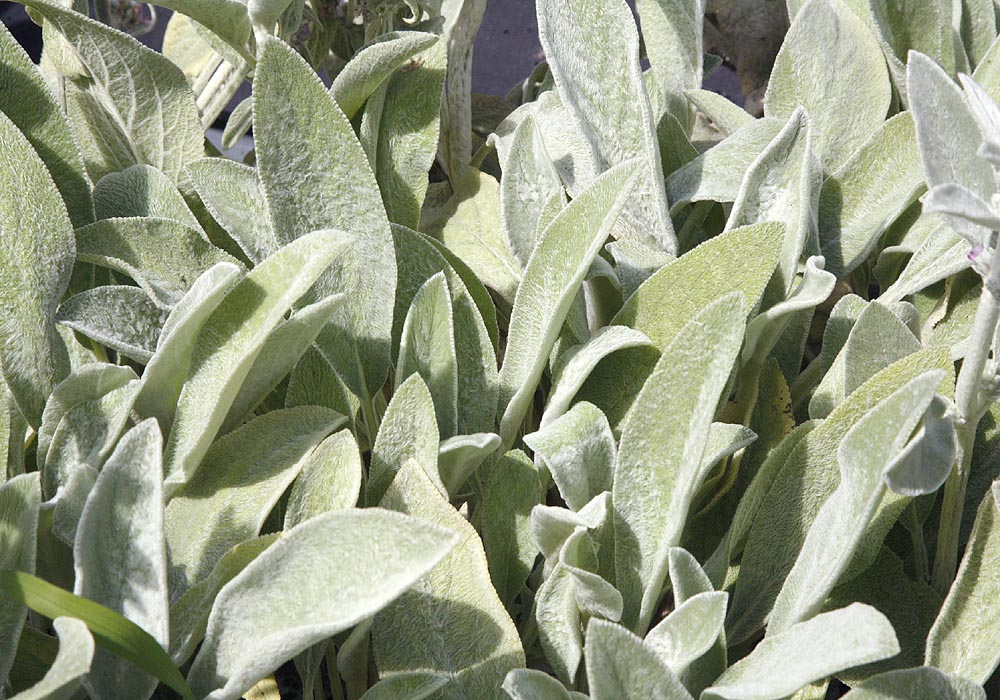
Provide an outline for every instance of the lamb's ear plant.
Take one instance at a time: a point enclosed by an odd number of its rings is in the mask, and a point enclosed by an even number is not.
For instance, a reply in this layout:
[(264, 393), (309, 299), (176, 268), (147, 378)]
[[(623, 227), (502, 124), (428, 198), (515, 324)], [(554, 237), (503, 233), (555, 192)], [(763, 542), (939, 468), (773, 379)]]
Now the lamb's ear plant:
[[(402, 700), (766, 700), (838, 697), (978, 700), (1000, 694), (1000, 567), (998, 439), (1000, 384), (1000, 40), (992, 1), (914, 4), (885, 0), (789, 0), (790, 27), (775, 61), (759, 119), (701, 86), (720, 59), (704, 54), (704, 38), (735, 4), (680, 0), (638, 0), (638, 23), (624, 0), (537, 0), (544, 63), (488, 112), (470, 91), (472, 45), (484, 15), (484, 1), (161, 0), (172, 13), (162, 54), (134, 40), (155, 14), (119, 15), (123, 3), (97, 2), (94, 20), (83, 3), (23, 0), (46, 39), (37, 67), (3, 28), (0, 36), (0, 697)], [(222, 138), (225, 147), (252, 131), (253, 155), (234, 162), (206, 141), (206, 130), (245, 82), (252, 92), (233, 112)]]

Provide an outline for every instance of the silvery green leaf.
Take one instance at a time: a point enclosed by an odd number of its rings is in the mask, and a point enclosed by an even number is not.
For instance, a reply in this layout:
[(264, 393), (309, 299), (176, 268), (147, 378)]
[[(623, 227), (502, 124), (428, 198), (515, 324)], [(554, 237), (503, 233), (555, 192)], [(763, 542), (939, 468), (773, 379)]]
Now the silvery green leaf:
[(52, 623), (59, 637), (60, 641), (58, 653), (52, 665), (41, 680), (31, 687), (13, 696), (12, 700), (70, 700), (79, 687), (82, 678), (90, 669), (95, 650), (94, 641), (87, 626), (78, 619), (70, 617), (58, 617)]
[(536, 228), (539, 233), (545, 229), (539, 228), (542, 211), (548, 202), (553, 200), (565, 205), (565, 194), (559, 176), (547, 152), (535, 119), (530, 113), (515, 129), (503, 169), (500, 184), (500, 212), (504, 231), (515, 257), (522, 268), (526, 267), (536, 242)]
[(592, 262), (605, 242), (627, 199), (634, 180), (630, 171), (632, 165), (626, 163), (605, 173), (561, 211), (539, 238), (526, 268), (514, 303), (508, 335), (508, 344), (499, 378), (500, 384), (501, 436), (505, 444), (512, 444), (534, 392), (561, 326)]
[(165, 518), (166, 545), (170, 560), (170, 598), (174, 601), (186, 591), (209, 575), (222, 556), (234, 546), (257, 535), (267, 516), (281, 495), (300, 473), (315, 448), (344, 422), (343, 416), (321, 407), (299, 407), (268, 412), (216, 441), (206, 453), (193, 476), (167, 503)]
[(961, 90), (936, 63), (923, 54), (911, 50), (907, 70), (907, 88), (918, 141), (928, 186), (932, 188), (941, 184), (956, 183), (964, 186), (987, 201), (996, 189), (993, 170), (989, 163), (976, 155), (984, 138)]
[(284, 529), (287, 530), (311, 518), (329, 511), (353, 508), (358, 503), (364, 472), (364, 467), (356, 440), (350, 430), (341, 430), (323, 440), (305, 459), (305, 463), (291, 489), (285, 510)]
[(258, 36), (258, 41), (269, 34), (281, 15), (290, 4), (291, 0), (248, 0), (246, 5), (249, 18), (254, 27), (254, 33)]
[(420, 229), (440, 241), (469, 267), (484, 284), (498, 293), (507, 304), (512, 304), (521, 278), (521, 270), (501, 229), (499, 185), (492, 176), (470, 168), (459, 181), (453, 183), (454, 193), (440, 210), (429, 210), (425, 207), (421, 217)]
[(627, 238), (607, 243), (605, 248), (614, 258), (616, 272), (621, 284), (623, 299), (627, 300), (647, 279), (664, 266), (676, 258), (672, 255), (661, 250), (652, 248), (634, 239)]
[(253, 412), (294, 368), (298, 361), (313, 342), (343, 301), (343, 295), (332, 295), (302, 308), (280, 323), (269, 335), (235, 397), (220, 431), (225, 434), (245, 421)]
[(702, 459), (715, 410), (727, 382), (743, 338), (746, 303), (742, 294), (734, 291), (702, 309), (677, 335), (660, 359), (624, 421), (613, 490), (615, 525), (615, 558), (616, 582), (626, 601), (625, 623), (637, 630), (646, 631), (665, 581), (668, 548), (678, 545), (694, 497), (704, 477)]
[(444, 272), (438, 272), (429, 278), (417, 291), (406, 317), (401, 334), (399, 356), (396, 364), (395, 383), (397, 389), (412, 373), (421, 376), (432, 396), (438, 427), (442, 437), (451, 437), (457, 433), (458, 383), (455, 334), (450, 290)]
[(742, 356), (747, 363), (755, 355), (759, 356), (769, 354), (790, 320), (792, 314), (817, 307), (829, 298), (836, 284), (836, 276), (824, 270), (825, 260), (822, 256), (811, 256), (806, 262), (805, 270), (798, 286), (785, 300), (776, 304), (754, 318), (747, 327), (745, 347)]
[[(165, 648), (168, 642), (167, 560), (164, 536), (162, 469), (162, 438), (155, 420), (147, 419), (125, 434), (102, 469), (89, 495), (78, 525), (73, 550), (75, 577), (74, 593), (98, 603), (126, 617), (143, 629)], [(111, 651), (101, 648), (95, 652), (90, 672), (83, 682), (92, 698), (150, 698), (158, 681)]]
[(806, 685), (847, 668), (893, 656), (900, 650), (891, 624), (879, 611), (867, 605), (853, 604), (839, 610), (823, 613), (809, 620), (795, 624), (783, 632), (767, 637), (747, 656), (728, 669), (719, 679), (717, 683), (702, 694), (703, 700), (776, 700), (787, 697)]
[(542, 429), (556, 420), (566, 412), (577, 392), (600, 361), (615, 351), (630, 348), (647, 346), (651, 344), (644, 334), (626, 326), (606, 326), (598, 330), (585, 344), (569, 348), (561, 354), (552, 371), (552, 384), (547, 403), (540, 422)]
[(749, 123), (670, 175), (666, 181), (667, 195), (671, 205), (671, 213), (676, 215), (685, 204), (700, 201), (734, 202), (736, 198), (745, 173), (784, 126), (785, 121), (777, 118), (763, 118)]
[[(437, 272), (444, 271), (448, 288), (451, 293), (451, 304), (454, 326), (459, 395), (463, 399), (458, 402), (457, 435), (493, 431), (497, 405), (497, 362), (490, 331), (485, 319), (489, 318), (495, 332), (495, 309), (488, 293), (477, 280), (469, 277), (478, 287), (485, 299), (480, 301), (473, 294), (461, 273), (429, 239), (407, 228), (395, 225), (392, 227), (397, 259), (407, 261), (397, 269), (396, 301), (392, 336), (394, 350), (398, 347), (406, 314), (418, 289)], [(484, 307), (493, 317), (484, 315)]]
[(70, 548), (75, 540), (78, 524), (87, 500), (99, 473), (97, 469), (84, 462), (64, 469), (60, 477), (60, 483), (53, 498), (47, 505), (55, 504), (52, 519), (52, 533)]
[(917, 430), (912, 438), (884, 472), (883, 477), (888, 488), (899, 494), (913, 497), (935, 492), (942, 486), (956, 461), (956, 450), (955, 417), (948, 401), (936, 396), (922, 418)]
[(106, 174), (140, 163), (151, 164), (176, 182), (181, 178), (184, 164), (204, 155), (203, 134), (194, 95), (182, 71), (159, 53), (140, 44), (137, 40), (72, 10), (68, 10), (49, 0), (29, 0), (25, 4), (38, 12), (67, 39), (94, 81), (86, 87), (86, 92), (101, 121), (102, 137), (116, 143), (115, 153), (103, 149), (102, 155), (113, 159), (87, 162), (91, 176), (96, 181)]
[(45, 163), (65, 204), (74, 228), (94, 221), (94, 207), (90, 192), (91, 186), (73, 134), (64, 112), (58, 105), (37, 67), (5, 27), (0, 29), (0, 81), (5, 87), (0, 98), (0, 109), (21, 132)]
[(705, 115), (719, 129), (728, 137), (739, 129), (755, 121), (752, 115), (741, 107), (720, 94), (697, 88), (685, 90), (684, 94), (693, 107)]
[(427, 172), (433, 164), (438, 146), (447, 58), (445, 41), (431, 45), (413, 58), (410, 64), (399, 69), (383, 83), (369, 103), (362, 127), (362, 142), (369, 154), (389, 220), (413, 228), (419, 225), (420, 214), (428, 186)]
[(134, 217), (168, 219), (180, 223), (193, 230), (203, 233), (201, 225), (190, 209), (177, 187), (165, 174), (156, 168), (145, 164), (137, 164), (116, 172), (108, 173), (98, 181), (94, 189), (94, 203), (97, 220)]
[(858, 387), (879, 371), (893, 362), (916, 352), (921, 348), (920, 342), (900, 319), (883, 304), (877, 300), (869, 303), (853, 325), (845, 343), (820, 384), (815, 391), (809, 405), (809, 415), (813, 418), (824, 418)]
[(743, 225), (772, 221), (785, 224), (785, 236), (777, 270), (779, 277), (778, 284), (786, 294), (791, 291), (803, 250), (816, 238), (817, 210), (822, 172), (813, 150), (813, 132), (815, 128), (805, 111), (800, 107), (793, 111), (786, 124), (774, 139), (754, 161), (745, 174), (726, 225), (730, 229)]
[(361, 398), (379, 390), (388, 372), (392, 301), (394, 293), (395, 260), (389, 226), (374, 177), (349, 121), (311, 68), (289, 45), (269, 37), (260, 50), (254, 85), (254, 133), (259, 173), (277, 241), (283, 245), (319, 229), (335, 228), (349, 232), (357, 242), (322, 275), (313, 293), (320, 299), (336, 292), (348, 295), (330, 327), (320, 337), (320, 346), (350, 389)]
[(143, 374), (143, 383), (136, 401), (136, 410), (143, 416), (157, 418), (164, 430), (168, 430), (173, 420), (177, 403), (190, 365), (191, 355), (202, 327), (224, 298), (242, 277), (242, 268), (232, 263), (225, 262), (215, 265), (200, 276), (170, 312), (160, 334), (156, 349)]
[(583, 641), (579, 607), (576, 599), (572, 575), (564, 564), (556, 563), (553, 569), (536, 591), (534, 612), (539, 642), (549, 664), (558, 678), (568, 685), (573, 685), (583, 654)]
[(840, 277), (846, 276), (870, 255), (882, 233), (913, 203), (925, 186), (923, 171), (912, 117), (908, 111), (890, 118), (836, 171), (830, 175), (823, 184), (819, 199), (819, 241), (829, 271)]
[(503, 688), (513, 700), (571, 700), (569, 693), (561, 683), (548, 674), (538, 670), (524, 668), (526, 669), (515, 669), (509, 672), (503, 683)]
[(470, 435), (457, 435), (444, 440), (440, 444), (438, 454), (438, 469), (442, 482), (450, 495), (457, 496), (461, 489), (478, 468), (500, 445), (500, 436), (494, 433), (477, 433)]
[(448, 683), (448, 677), (440, 673), (420, 671), (398, 673), (381, 679), (361, 696), (360, 700), (422, 700), (431, 696)]
[(963, 0), (960, 25), (960, 35), (970, 64), (974, 66), (980, 63), (997, 38), (997, 27), (995, 11), (995, 6), (987, 0)]
[(954, 673), (979, 683), (985, 683), (1000, 663), (1000, 630), (995, 615), (988, 614), (995, 604), (1000, 582), (997, 572), (1000, 568), (1000, 530), (996, 523), (1000, 500), (1000, 484), (995, 481), (991, 489), (986, 493), (979, 507), (975, 524), (955, 580), (928, 637), (925, 663), (949, 673)]
[(951, 2), (943, 1), (920, 3), (915, 5), (904, 0), (871, 0), (863, 9), (867, 12), (886, 59), (890, 72), (904, 105), (908, 103), (907, 94), (906, 66), (907, 56), (911, 50), (918, 51), (933, 57), (939, 63), (947, 66), (948, 72), (953, 74), (955, 70), (956, 49), (951, 26), (952, 14), (961, 8)]
[(531, 530), (535, 543), (550, 567), (554, 564), (567, 540), (579, 529), (590, 530), (597, 530), (604, 525), (611, 505), (611, 492), (604, 492), (594, 497), (588, 504), (576, 512), (558, 506), (538, 505), (531, 510)]
[(56, 317), (57, 322), (141, 364), (148, 363), (155, 349), (160, 333), (168, 313), (156, 305), (143, 290), (130, 286), (102, 286), (82, 292), (68, 299), (60, 305)]
[(322, 406), (336, 411), (347, 417), (349, 423), (353, 429), (359, 408), (359, 400), (347, 388), (328, 359), (314, 346), (307, 349), (291, 373), (285, 400), (285, 407), (304, 406)]
[(978, 195), (962, 185), (955, 183), (944, 183), (935, 186), (927, 192), (922, 199), (923, 211), (932, 214), (940, 214), (946, 217), (956, 217), (970, 221), (975, 224), (991, 230), (1000, 229), (1000, 215), (985, 201)]
[[(0, 564), (0, 569), (35, 573), (36, 545), (41, 497), (38, 473), (16, 475), (0, 484)], [(18, 643), (28, 610), (25, 605), (5, 596), (0, 610), (0, 673), (6, 678), (12, 667)]]
[(309, 289), (347, 245), (346, 237), (338, 232), (318, 231), (294, 240), (245, 275), (225, 297), (206, 320), (193, 344), (187, 376), (177, 400), (177, 408), (166, 449), (165, 468), (169, 485), (180, 486), (188, 480), (209, 447), (267, 338), (291, 305)]
[[(40, 425), (37, 432), (37, 460), (42, 466), (46, 463), (54, 435), (64, 417), (76, 407), (87, 402), (95, 401), (109, 393), (124, 386), (138, 377), (131, 368), (104, 363), (81, 367), (57, 385), (47, 400)], [(87, 430), (79, 435), (84, 440), (91, 443), (96, 442), (103, 453), (98, 461), (103, 461), (118, 438), (118, 434), (95, 440), (96, 432), (93, 426), (88, 426)]]
[(680, 547), (671, 547), (668, 552), (669, 572), (675, 605), (680, 606), (690, 599), (699, 594), (713, 592), (714, 589), (711, 582), (703, 569), (694, 557), (687, 551)]
[(644, 641), (674, 673), (680, 674), (694, 661), (714, 646), (723, 630), (728, 595), (724, 592), (703, 592), (695, 595), (682, 602), (647, 634)]
[(522, 452), (516, 450), (507, 453), (496, 461), (484, 482), (480, 503), (482, 515), (481, 535), (492, 581), (502, 602), (509, 610), (531, 571), (539, 551), (532, 536), (531, 525), (532, 508), (543, 502), (544, 495), (538, 474), (532, 461)]
[(825, 500), (837, 487), (841, 476), (836, 466), (837, 449), (847, 432), (866, 414), (888, 396), (911, 380), (931, 370), (953, 371), (947, 348), (928, 348), (907, 356), (881, 371), (856, 390), (823, 421), (808, 429), (800, 428), (785, 439), (791, 446), (787, 453), (782, 446), (771, 468), (765, 463), (758, 478), (769, 483), (769, 488), (752, 489), (754, 507), (736, 515), (740, 531), (746, 533), (747, 521), (751, 518), (740, 567), (740, 574), (730, 600), (727, 622), (727, 634), (730, 644), (738, 644), (746, 640), (763, 626), (788, 572), (792, 569), (810, 527)]
[(442, 41), (448, 48), (445, 98), (441, 116), (441, 149), (444, 168), (453, 183), (464, 175), (472, 150), (472, 118), (471, 89), (473, 45), (486, 9), (486, 0), (443, 0), (440, 6), (444, 24), (442, 31)]
[(258, 264), (280, 247), (272, 226), (263, 189), (255, 170), (241, 163), (223, 158), (205, 158), (194, 161), (187, 166), (187, 172), (200, 198), (212, 216), (236, 242), (252, 263)]
[(631, 171), (641, 173), (623, 211), (622, 225), (631, 237), (637, 237), (672, 254), (677, 253), (677, 242), (668, 211), (656, 132), (656, 123), (643, 82), (639, 58), (639, 36), (632, 14), (624, 1), (615, 0), (598, 6), (578, 0), (544, 0), (537, 4), (539, 37), (560, 98), (586, 139), (599, 172), (632, 160)]
[(573, 117), (568, 106), (564, 104), (556, 90), (550, 90), (542, 93), (535, 104), (533, 112), (547, 152), (571, 197), (577, 196), (599, 173), (593, 150), (585, 135), (583, 127)]
[[(381, 505), (447, 528), (459, 536), (459, 544), (444, 560), (415, 586), (398, 598), (374, 618), (373, 639), (376, 664), (381, 675), (417, 670), (435, 671), (449, 676), (449, 684), (439, 691), (441, 698), (502, 698), (501, 681), (512, 668), (524, 667), (524, 654), (518, 634), (490, 582), (486, 558), (478, 535), (473, 528), (445, 499), (427, 476), (426, 467), (409, 459), (384, 494)], [(471, 637), (469, 629), (479, 630)]]
[(773, 222), (743, 227), (718, 235), (665, 266), (651, 277), (632, 295), (610, 323), (631, 327), (645, 334), (656, 348), (636, 347), (615, 353), (593, 371), (578, 394), (578, 398), (595, 404), (605, 412), (614, 430), (620, 430), (621, 422), (662, 352), (686, 323), (707, 305), (731, 292), (741, 292), (746, 299), (748, 311), (756, 307), (777, 264), (783, 240), (783, 227)]
[(680, 2), (665, 0), (638, 0), (637, 9), (654, 78), (664, 100), (662, 111), (670, 113), (683, 125), (690, 124), (690, 110), (685, 94), (686, 90), (700, 88), (702, 84), (703, 52), (703, 18), (705, 10), (705, 0), (687, 0)]
[[(0, 229), (11, 233), (5, 236), (5, 253), (0, 258), (0, 360), (5, 380), (21, 413), (32, 427), (38, 428), (46, 399), (55, 385), (70, 372), (70, 364), (66, 349), (56, 330), (54, 318), (58, 304), (69, 283), (76, 249), (70, 220), (60, 193), (43, 162), (27, 139), (6, 115), (0, 115)], [(24, 216), (24, 194), (31, 192), (31, 216)]]
[(617, 453), (616, 442), (606, 417), (599, 409), (587, 402), (579, 402), (569, 411), (536, 432), (525, 436), (524, 440), (551, 475), (567, 505), (573, 510), (579, 510), (600, 493), (611, 490)]
[(428, 472), (428, 478), (444, 496), (448, 493), (440, 478), (437, 463), (440, 438), (435, 418), (433, 400), (428, 389), (419, 374), (414, 374), (393, 393), (373, 445), (368, 479), (365, 489), (365, 500), (370, 506), (379, 503), (388, 487), (407, 460), (413, 459)]
[(220, 262), (239, 263), (234, 258), (210, 244), (202, 232), (170, 219), (129, 217), (105, 219), (76, 230), (77, 259), (81, 261), (99, 265), (131, 277), (152, 299), (156, 304), (164, 308), (172, 308), (189, 289), (198, 276)]
[(325, 513), (296, 526), (260, 555), (220, 590), (209, 618), (205, 640), (187, 678), (196, 695), (211, 700), (236, 700), (260, 678), (294, 655), (376, 613), (422, 577), (454, 547), (458, 538), (445, 528), (378, 509), (355, 509)]
[(787, 117), (801, 104), (811, 117), (815, 151), (827, 172), (836, 171), (850, 158), (858, 142), (883, 124), (891, 99), (891, 85), (879, 43), (864, 22), (840, 0), (809, 0), (795, 16), (776, 58), (764, 100), (764, 109), (767, 116)]
[(713, 422), (710, 427), (706, 441), (700, 468), (702, 473), (708, 474), (713, 466), (751, 444), (757, 439), (757, 435), (749, 428), (740, 424), (734, 424), (719, 422)]
[(978, 83), (967, 75), (959, 73), (959, 81), (963, 86), (967, 105), (980, 130), (984, 143), (996, 144), (1000, 139), (1000, 110), (989, 93)]
[(433, 34), (415, 31), (391, 32), (377, 37), (356, 53), (337, 75), (332, 84), (330, 89), (335, 99), (347, 118), (352, 119), (360, 110), (368, 96), (399, 68), (412, 58), (437, 42), (439, 38)]
[(215, 34), (238, 51), (244, 53), (251, 33), (251, 28), (246, 3), (236, 0), (212, 0), (208, 2), (201, 0), (157, 0), (156, 4), (187, 16)]
[(944, 377), (944, 372), (936, 370), (919, 375), (894, 392), (865, 414), (845, 435), (837, 450), (837, 459), (840, 471), (840, 482), (833, 494), (823, 503), (809, 529), (795, 563), (786, 578), (770, 615), (768, 635), (780, 633), (817, 613), (847, 567), (878, 508), (886, 488), (883, 475), (891, 467), (933, 399), (935, 390)]
[(897, 301), (918, 292), (939, 281), (970, 267), (972, 263), (969, 257), (969, 242), (957, 234), (938, 215), (923, 217), (914, 225), (929, 228), (930, 230), (897, 279), (878, 298), (885, 303)]
[(638, 637), (620, 625), (595, 618), (587, 626), (585, 651), (587, 676), (591, 698), (595, 700), (690, 700), (691, 696), (666, 664)]
[(958, 675), (949, 674), (930, 666), (890, 671), (870, 678), (853, 687), (851, 691), (842, 697), (848, 700), (893, 700), (903, 697), (913, 700), (986, 700), (987, 696), (982, 687), (971, 681)]
[(169, 650), (172, 660), (181, 666), (189, 659), (204, 636), (212, 606), (219, 592), (226, 584), (280, 537), (280, 533), (272, 533), (240, 543), (224, 554), (209, 576), (188, 590), (170, 606), (170, 643)]

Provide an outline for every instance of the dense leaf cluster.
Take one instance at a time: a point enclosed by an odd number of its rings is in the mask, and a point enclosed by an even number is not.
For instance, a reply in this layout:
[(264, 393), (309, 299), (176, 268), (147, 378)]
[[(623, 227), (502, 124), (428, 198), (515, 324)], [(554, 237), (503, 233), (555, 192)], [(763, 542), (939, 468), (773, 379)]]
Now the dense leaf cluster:
[[(502, 101), (470, 95), (471, 49), (486, 1), (162, 0), (173, 11), (163, 55), (86, 14), (86, 2), (22, 0), (45, 31), (45, 54), (37, 67), (0, 28), (0, 666), (0, 697), (112, 700), (278, 698), (393, 700), (765, 700), (845, 697), (979, 700), (996, 691), (1000, 650), (1000, 408), (1000, 107), (1000, 42), (994, 0), (787, 0), (790, 23), (757, 118), (701, 86), (717, 59), (704, 55), (702, 0), (637, 0), (644, 40), (625, 0), (537, 0), (545, 62)], [(229, 119), (226, 145), (253, 129), (254, 150), (245, 163), (221, 156), (204, 133), (247, 79), (253, 94)]]

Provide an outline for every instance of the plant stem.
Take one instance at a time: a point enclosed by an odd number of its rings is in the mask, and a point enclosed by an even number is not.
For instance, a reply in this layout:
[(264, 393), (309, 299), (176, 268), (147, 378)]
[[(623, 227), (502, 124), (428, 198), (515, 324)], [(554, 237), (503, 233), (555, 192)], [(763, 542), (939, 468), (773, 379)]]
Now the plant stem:
[(946, 481), (934, 565), (932, 585), (943, 596), (947, 594), (956, 573), (958, 561), (959, 534), (972, 454), (978, 422), (983, 415), (982, 382), (1000, 312), (1000, 303), (997, 296), (1000, 285), (1000, 246), (992, 254), (990, 275), (984, 282), (970, 340), (969, 351), (964, 360), (956, 384), (955, 402), (958, 413), (956, 465)]
[(923, 528), (916, 511), (916, 501), (909, 504), (904, 513), (908, 530), (910, 534), (913, 551), (915, 575), (919, 581), (926, 581), (929, 577), (929, 565), (926, 545), (923, 532)]

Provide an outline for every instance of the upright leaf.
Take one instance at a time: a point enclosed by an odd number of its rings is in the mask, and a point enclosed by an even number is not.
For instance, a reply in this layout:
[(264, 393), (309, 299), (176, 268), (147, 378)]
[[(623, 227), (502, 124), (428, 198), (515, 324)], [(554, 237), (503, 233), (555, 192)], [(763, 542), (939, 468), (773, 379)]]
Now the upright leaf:
[[(0, 566), (0, 570), (10, 570), (33, 573), (35, 569), (37, 536), (41, 495), (37, 472), (15, 476), (0, 485)], [(4, 597), (0, 606), (0, 673), (5, 679), (12, 668), (18, 643), (27, 613), (27, 608), (22, 601)]]
[(685, 90), (696, 90), (702, 87), (703, 49), (703, 18), (706, 4), (703, 0), (686, 0), (680, 3), (669, 0), (639, 0), (637, 5), (643, 36), (646, 42), (648, 56), (656, 83), (663, 98), (662, 112), (670, 112), (684, 128), (690, 124), (690, 110), (685, 94)]
[(453, 548), (459, 538), (445, 528), (378, 509), (355, 509), (328, 513), (311, 519), (289, 531), (222, 588), (212, 609), (205, 640), (187, 678), (198, 697), (214, 700), (236, 700), (259, 679), (296, 654), (378, 612), (428, 572)]
[(441, 142), (442, 160), (446, 171), (453, 184), (464, 175), (472, 150), (472, 116), (471, 91), (473, 45), (486, 10), (486, 0), (444, 0), (441, 4), (441, 16), (445, 19), (441, 37), (448, 47), (448, 59), (445, 94), (442, 112)]
[(667, 573), (668, 548), (678, 545), (694, 496), (704, 477), (702, 458), (714, 414), (742, 342), (746, 310), (743, 295), (733, 292), (704, 308), (678, 333), (675, 340), (666, 348), (623, 424), (613, 491), (615, 522), (615, 567), (617, 584), (625, 600), (624, 624), (644, 633), (655, 611)]
[[(60, 194), (44, 163), (24, 136), (9, 118), (0, 115), (0, 234), (5, 253), (0, 257), (0, 362), (6, 382), (21, 413), (33, 428), (39, 426), (45, 401), (55, 385), (68, 374), (70, 367), (66, 349), (56, 330), (55, 321), (56, 308), (69, 283), (76, 251), (71, 222)], [(31, 193), (30, 201), (25, 202), (24, 193)]]
[(282, 245), (318, 229), (337, 229), (349, 232), (357, 243), (320, 278), (314, 293), (321, 298), (336, 292), (348, 294), (329, 329), (320, 336), (320, 345), (347, 384), (358, 397), (370, 396), (383, 385), (388, 370), (392, 301), (394, 294), (395, 258), (387, 219), (377, 185), (349, 121), (308, 64), (286, 44), (270, 37), (260, 49), (254, 88), (254, 131), (259, 171), (275, 234)]
[(851, 156), (858, 143), (883, 123), (891, 100), (891, 86), (880, 46), (866, 24), (841, 0), (809, 0), (795, 16), (775, 61), (764, 102), (765, 116), (787, 117), (800, 105), (805, 107), (815, 128), (814, 146), (826, 172), (836, 171)]
[(596, 5), (578, 0), (544, 0), (537, 5), (539, 36), (560, 98), (584, 134), (599, 172), (634, 159), (632, 170), (640, 172), (639, 181), (630, 193), (623, 222), (629, 236), (640, 238), (672, 254), (677, 253), (677, 243), (668, 211), (656, 133), (656, 122), (646, 93), (639, 61), (639, 35), (626, 2), (615, 0)]
[(543, 232), (529, 261), (515, 299), (508, 336), (508, 345), (500, 375), (501, 437), (506, 445), (512, 444), (562, 324), (592, 262), (607, 238), (631, 190), (632, 178), (627, 163), (604, 174), (561, 212)]
[(58, 617), (52, 622), (60, 640), (58, 655), (51, 667), (40, 681), (30, 688), (14, 696), (13, 700), (69, 700), (78, 689), (82, 678), (91, 668), (91, 662), (94, 655), (94, 641), (85, 624), (76, 618), (68, 617)]
[[(399, 597), (375, 618), (373, 637), (376, 663), (382, 675), (415, 670), (436, 671), (449, 677), (449, 683), (439, 691), (439, 698), (460, 700), (466, 698), (503, 699), (501, 684), (509, 671), (524, 666), (524, 654), (518, 634), (490, 582), (486, 559), (479, 536), (472, 527), (439, 493), (426, 475), (426, 467), (410, 459), (400, 471), (382, 499), (381, 505), (447, 528), (459, 536), (458, 546), (416, 586)], [(468, 630), (477, 630), (471, 637)]]
[(177, 401), (177, 408), (166, 449), (165, 468), (169, 484), (179, 486), (188, 480), (206, 452), (268, 336), (295, 300), (305, 293), (346, 246), (345, 236), (329, 231), (316, 231), (287, 245), (251, 271), (229, 292), (204, 323), (191, 351), (190, 367)]
[(5, 26), (0, 28), (0, 84), (5, 85), (0, 95), (0, 109), (22, 133), (46, 165), (65, 204), (74, 228), (94, 221), (94, 209), (88, 176), (64, 111), (60, 108), (38, 69)]
[[(162, 438), (155, 420), (148, 419), (125, 434), (98, 476), (81, 516), (74, 545), (75, 594), (100, 604), (126, 617), (149, 633), (164, 648), (168, 642), (167, 563), (163, 524)], [(137, 700), (150, 697), (158, 681), (152, 675), (137, 672), (131, 663), (105, 649), (95, 651), (90, 672), (83, 683), (93, 698), (129, 698)]]
[(38, 12), (68, 40), (93, 79), (85, 89), (87, 104), (93, 111), (88, 115), (94, 143), (90, 143), (88, 168), (95, 182), (104, 175), (140, 163), (154, 166), (178, 182), (187, 163), (204, 155), (203, 134), (194, 95), (182, 71), (159, 53), (140, 44), (137, 40), (79, 13), (46, 0), (27, 0), (26, 4)]
[(592, 619), (587, 627), (585, 651), (588, 683), (590, 687), (590, 695), (593, 700), (690, 700), (691, 696), (684, 688), (676, 676), (649, 646), (645, 645), (642, 640), (621, 626), (604, 620)]

